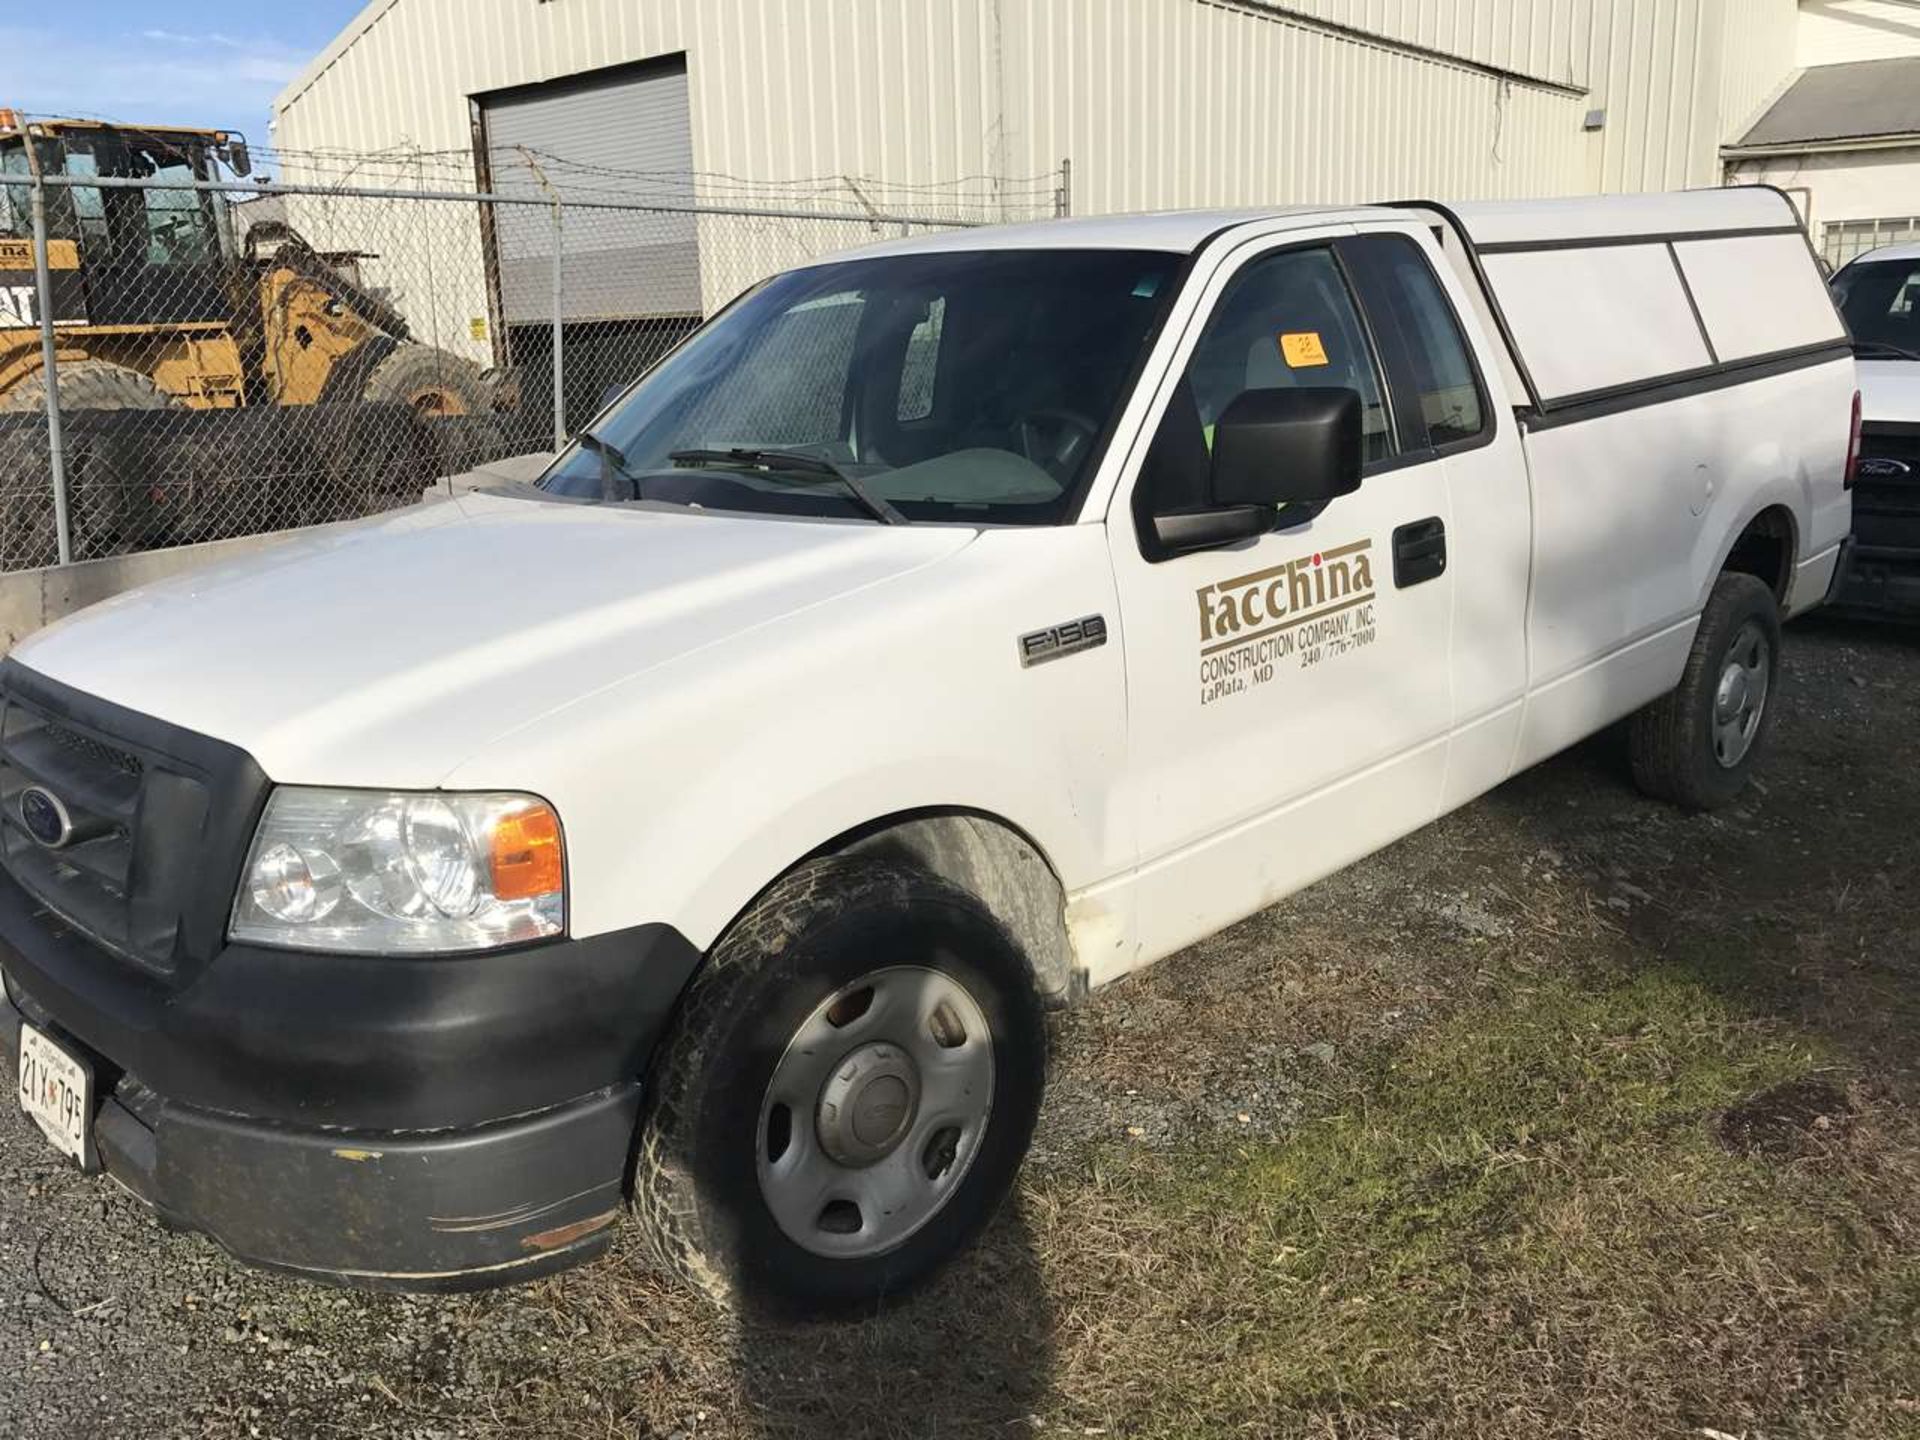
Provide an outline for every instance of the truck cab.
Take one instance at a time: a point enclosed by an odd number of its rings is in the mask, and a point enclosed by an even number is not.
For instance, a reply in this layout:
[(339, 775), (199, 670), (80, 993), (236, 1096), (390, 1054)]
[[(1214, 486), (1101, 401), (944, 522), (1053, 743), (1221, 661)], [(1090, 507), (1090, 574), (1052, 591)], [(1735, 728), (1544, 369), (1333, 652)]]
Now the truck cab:
[(1627, 721), (1637, 780), (1650, 795), (1696, 810), (1731, 802), (1759, 762), (1776, 708), (1781, 620), (1825, 599), (1847, 531), (1852, 352), (1785, 197), (1753, 189), (1637, 199), (1112, 217), (925, 237), (808, 265), (756, 286), (610, 405), (536, 483), (465, 495), (131, 593), (32, 637), (0, 666), (0, 1045), (17, 1057), (23, 1109), (56, 1146), (250, 1261), (344, 1283), (432, 1289), (503, 1283), (591, 1257), (630, 1207), (659, 1262), (718, 1298), (823, 1305), (873, 1299), (921, 1279), (979, 1230), (1015, 1177), (1046, 1076), (1043, 1015), (1325, 876), (1607, 725)]

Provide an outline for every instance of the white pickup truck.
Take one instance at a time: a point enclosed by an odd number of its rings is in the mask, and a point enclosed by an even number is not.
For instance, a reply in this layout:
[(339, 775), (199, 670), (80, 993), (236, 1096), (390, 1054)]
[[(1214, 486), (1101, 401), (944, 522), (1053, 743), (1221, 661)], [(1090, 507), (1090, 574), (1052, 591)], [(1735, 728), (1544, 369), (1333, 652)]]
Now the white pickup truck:
[(17, 1066), (22, 1107), (53, 1144), (251, 1262), (349, 1283), (406, 1288), (485, 1286), (552, 1270), (603, 1248), (629, 1202), (662, 1260), (716, 1295), (822, 1305), (899, 1291), (969, 1240), (1010, 1186), (1036, 1121), (1045, 1070), (1044, 1012), (1262, 908), (1629, 715), (1635, 775), (1651, 794), (1710, 808), (1740, 790), (1772, 722), (1781, 619), (1824, 599), (1849, 525), (1849, 343), (1785, 198), (1756, 188), (1650, 198), (1098, 218), (902, 241), (779, 275), (744, 295), (608, 408), (536, 484), (462, 496), (130, 593), (29, 638), (0, 666), (0, 1044)]

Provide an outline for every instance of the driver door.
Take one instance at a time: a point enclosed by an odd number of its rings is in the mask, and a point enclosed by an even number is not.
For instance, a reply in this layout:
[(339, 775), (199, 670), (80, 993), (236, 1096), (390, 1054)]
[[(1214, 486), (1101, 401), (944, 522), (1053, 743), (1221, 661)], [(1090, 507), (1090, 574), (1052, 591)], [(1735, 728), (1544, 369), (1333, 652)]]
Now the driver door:
[[(1336, 239), (1276, 245), (1269, 236), (1224, 258), (1159, 396), (1149, 444), (1130, 459), (1108, 527), (1128, 664), (1130, 778), (1140, 857), (1136, 891), (1141, 964), (1208, 934), (1434, 818), (1441, 804), (1451, 713), (1448, 663), (1453, 582), (1432, 560), (1450, 515), (1445, 476), (1416, 417), (1396, 415), (1381, 361)], [(1151, 514), (1206, 502), (1214, 421), (1242, 390), (1332, 385), (1359, 391), (1365, 416), (1362, 484), (1313, 513), (1280, 511), (1271, 533), (1218, 550), (1156, 556)]]

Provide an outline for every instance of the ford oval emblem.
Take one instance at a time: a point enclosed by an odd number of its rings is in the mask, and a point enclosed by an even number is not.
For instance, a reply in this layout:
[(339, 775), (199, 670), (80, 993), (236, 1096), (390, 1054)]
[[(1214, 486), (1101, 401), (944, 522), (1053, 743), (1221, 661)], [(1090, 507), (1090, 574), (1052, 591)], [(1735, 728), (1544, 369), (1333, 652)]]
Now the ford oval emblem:
[(1872, 478), (1892, 478), (1908, 476), (1912, 473), (1912, 468), (1907, 462), (1884, 457), (1867, 457), (1858, 462), (1858, 474), (1863, 477)]
[(21, 793), (18, 803), (19, 815), (28, 834), (39, 844), (50, 849), (58, 849), (68, 842), (73, 832), (71, 818), (63, 802), (56, 796), (40, 786), (29, 786)]

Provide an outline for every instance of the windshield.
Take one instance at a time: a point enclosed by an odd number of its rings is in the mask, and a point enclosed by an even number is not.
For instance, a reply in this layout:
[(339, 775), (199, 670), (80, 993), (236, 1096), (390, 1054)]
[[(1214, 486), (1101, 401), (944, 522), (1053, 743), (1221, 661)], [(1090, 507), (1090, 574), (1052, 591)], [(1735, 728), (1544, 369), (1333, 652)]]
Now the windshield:
[(1861, 345), (1888, 346), (1920, 356), (1920, 259), (1857, 262), (1845, 268), (1833, 281), (1834, 294), (1855, 341)]
[[(722, 509), (837, 516), (866, 514), (846, 487), (795, 467), (727, 463), (724, 456), (694, 459), (686, 452), (785, 451), (825, 460), (912, 521), (1049, 524), (1068, 518), (1134, 364), (1166, 302), (1178, 256), (1124, 251), (1009, 250), (919, 254), (852, 260), (778, 276), (736, 304), (681, 348), (593, 427), (623, 462), (623, 495)], [(604, 454), (576, 445), (540, 481), (548, 491), (580, 497), (602, 494)]]

